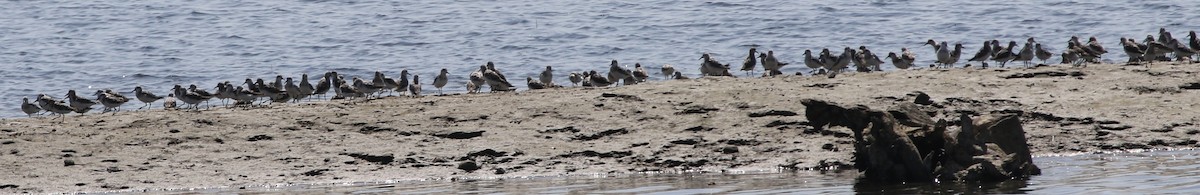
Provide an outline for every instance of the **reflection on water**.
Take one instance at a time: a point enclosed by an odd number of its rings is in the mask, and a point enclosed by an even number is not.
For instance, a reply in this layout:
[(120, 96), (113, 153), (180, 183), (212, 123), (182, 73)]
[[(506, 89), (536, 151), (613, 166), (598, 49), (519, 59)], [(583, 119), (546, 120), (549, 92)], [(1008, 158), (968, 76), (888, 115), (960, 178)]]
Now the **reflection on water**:
[(606, 176), (545, 177), (526, 179), (479, 180), (451, 182), (443, 181), (405, 182), (379, 184), (294, 186), (283, 188), (228, 190), (215, 189), (207, 192), (227, 192), (246, 193), (269, 192), (306, 193), (351, 193), (445, 194), (450, 193), (495, 194), (570, 194), (577, 193), (600, 194), (704, 194), (711, 193), (734, 194), (839, 194), (862, 193), (900, 194), (964, 193), (974, 194), (981, 193), (1081, 194), (1099, 193), (1104, 194), (1124, 194), (1169, 193), (1186, 194), (1200, 192), (1200, 150), (1179, 150), (1136, 153), (1091, 154), (1068, 156), (1038, 157), (1034, 160), (1043, 170), (1043, 174), (1030, 179), (1001, 182), (919, 183), (882, 183), (858, 182), (854, 178), (858, 175), (852, 171), (830, 172), (804, 171), (769, 173), (727, 174), (674, 174)]

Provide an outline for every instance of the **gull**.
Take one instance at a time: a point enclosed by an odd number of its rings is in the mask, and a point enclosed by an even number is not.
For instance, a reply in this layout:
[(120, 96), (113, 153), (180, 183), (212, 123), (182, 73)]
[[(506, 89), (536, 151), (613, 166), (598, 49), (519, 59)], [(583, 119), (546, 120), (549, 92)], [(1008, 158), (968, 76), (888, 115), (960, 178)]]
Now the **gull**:
[(1128, 39), (1122, 36), (1120, 39), (1122, 46), (1123, 51), (1127, 54), (1128, 58), (1127, 63), (1132, 63), (1136, 61), (1141, 61), (1141, 58), (1145, 51), (1143, 48), (1139, 47), (1139, 45), (1131, 39)]
[(287, 77), (285, 83), (286, 81), (285, 88), (285, 92), (290, 99), (291, 97), (291, 99), (293, 103), (297, 102), (303, 98), (298, 85), (296, 85), (294, 81), (291, 77)]
[[(487, 67), (481, 66), (482, 67), (478, 70), (471, 73), (470, 73), (469, 77), (469, 81), (467, 86), (468, 88), (468, 93), (477, 93), (482, 86), (486, 84), (486, 80), (484, 79), (483, 72), (485, 72)], [(472, 86), (474, 90), (470, 90), (472, 89)]]
[(702, 63), (700, 69), (702, 76), (733, 76), (727, 73), (730, 68), (728, 65), (720, 63), (711, 57), (711, 54), (705, 53), (701, 55)]
[(514, 86), (510, 83), (502, 76), (497, 72), (485, 66), (480, 66), (482, 74), (482, 78), (493, 92), (498, 91), (514, 91)]
[(556, 86), (553, 82), (553, 72), (551, 66), (546, 66), (544, 70), (539, 74), (539, 81), (551, 87)]
[(315, 88), (309, 81), (309, 76), (305, 73), (303, 74), (302, 75), (301, 80), (298, 87), (299, 87), (299, 91), (300, 99), (306, 98), (314, 93), (316, 89)]
[(32, 115), (37, 113), (41, 111), (43, 109), (37, 105), (29, 102), (28, 97), (23, 97), (23, 102), (21, 105), (21, 110), (25, 113), (26, 113), (28, 117), (32, 117)]
[[(631, 71), (622, 67), (618, 64), (617, 60), (612, 60), (610, 65), (607, 79), (615, 83), (616, 81), (625, 79), (633, 76)], [(629, 85), (627, 84), (631, 84), (627, 82), (623, 84)]]
[(82, 98), (77, 95), (75, 90), (69, 90), (67, 95), (68, 101), (67, 101), (72, 109), (76, 112), (82, 114), (90, 110), (92, 106), (98, 103), (90, 99)]
[(449, 73), (447, 69), (443, 68), (442, 68), (439, 73), (435, 78), (433, 82), (433, 86), (434, 86), (438, 89), (439, 95), (442, 95), (442, 89), (447, 83), (448, 85), (448, 75)]
[(1010, 41), (1009, 45), (1006, 47), (1000, 48), (998, 53), (995, 54), (992, 58), (992, 60), (997, 62), (1000, 63), (1000, 67), (1004, 67), (1004, 64), (1005, 66), (1007, 62), (1014, 60), (1016, 56), (1016, 54), (1012, 52), (1013, 48), (1015, 47), (1016, 43), (1015, 41)]
[[(636, 80), (636, 82), (645, 82), (648, 78), (649, 77), (648, 73), (644, 67), (639, 63), (635, 63), (635, 67), (633, 71), (632, 72), (632, 78)], [(552, 87), (554, 86), (552, 83), (546, 82), (543, 80), (542, 82), (548, 84), (546, 85)]]
[(612, 81), (609, 80), (605, 77), (600, 76), (598, 72), (594, 70), (591, 70), (588, 75), (590, 86), (595, 87), (606, 87), (612, 84)]
[(676, 71), (672, 64), (664, 64), (661, 68), (661, 72), (664, 76), (664, 77), (668, 78), (668, 79), (672, 77)]
[(146, 104), (142, 107), (138, 109), (149, 107), (150, 107), (152, 103), (160, 99), (162, 99), (165, 97), (156, 95), (148, 91), (145, 91), (142, 86), (136, 86), (133, 91), (137, 99)]
[(321, 98), (331, 89), (331, 85), (332, 79), (330, 79), (330, 75), (334, 73), (332, 72), (326, 72), (318, 82), (314, 89), (314, 91), (310, 94), (316, 96), (317, 96)]
[(941, 66), (948, 66), (952, 63), (950, 62), (952, 51), (951, 53), (951, 48), (949, 47), (947, 42), (943, 41), (939, 45), (935, 47), (936, 51), (936, 60), (940, 67)]
[(811, 51), (812, 50), (805, 50), (804, 53), (804, 60), (805, 64), (808, 68), (812, 70), (810, 73), (816, 71), (821, 68), (825, 66), (821, 59), (813, 57)]
[(102, 90), (98, 90), (93, 94), (97, 96), (97, 100), (101, 105), (105, 107), (103, 112), (114, 111), (119, 111), (119, 107), (124, 103), (128, 102), (128, 99), (123, 97), (115, 96), (106, 92)]
[(572, 73), (569, 73), (568, 78), (573, 84), (573, 86), (577, 86), (583, 80), (583, 76), (578, 73), (574, 72), (570, 72)]
[(61, 120), (65, 121), (65, 114), (77, 111), (76, 109), (61, 101), (55, 100), (43, 94), (39, 94), (38, 100), (41, 108), (45, 110), (54, 114), (59, 114), (61, 119)]
[(683, 76), (681, 72), (674, 72), (674, 79), (679, 80), (686, 80), (690, 79), (690, 78), (684, 75)]
[(530, 90), (541, 89), (545, 89), (546, 87), (543, 83), (537, 80), (532, 79), (532, 77), (527, 77), (527, 85)]
[(1031, 60), (1035, 58), (1035, 56), (1032, 43), (1027, 42), (1022, 49), (1018, 52), (1016, 54), (1013, 59), (1013, 61), (1019, 61), (1023, 62), (1023, 65), (1027, 66), (1029, 65)]
[(991, 56), (993, 52), (992, 51), (993, 47), (990, 47), (989, 41), (984, 41), (983, 45), (981, 47), (977, 53), (973, 57), (968, 60), (968, 62), (973, 61), (978, 61), (982, 63), (982, 67), (986, 68), (987, 67), (987, 63), (986, 62)]
[(762, 54), (762, 63), (764, 70), (768, 76), (774, 76), (783, 73), (779, 70), (784, 66), (789, 64), (787, 63), (783, 63), (779, 62), (777, 58), (774, 55), (772, 50), (768, 50), (767, 54)]
[[(407, 89), (408, 84), (409, 86), (408, 75), (410, 75), (410, 73), (406, 70), (408, 69), (402, 69), (399, 78), (395, 80), (395, 85), (394, 90), (399, 91), (400, 95), (404, 95), (408, 90)], [(362, 90), (364, 89), (360, 89), (358, 90)]]
[(757, 61), (755, 58), (755, 53), (757, 53), (756, 48), (752, 47), (749, 49), (749, 53), (748, 56), (744, 59), (743, 64), (741, 68), (742, 71), (746, 71), (748, 77), (752, 74), (754, 70), (757, 65)]
[(414, 96), (412, 97), (420, 97), (421, 95), (421, 87), (422, 87), (419, 82), (419, 75), (413, 75), (413, 79), (411, 83), (410, 83), (408, 87), (408, 91)]
[(1051, 56), (1052, 58), (1052, 53), (1041, 46), (1043, 45), (1039, 43), (1035, 43), (1034, 46), (1035, 57), (1043, 62), (1041, 64), (1045, 64), (1047, 59), (1048, 60)]

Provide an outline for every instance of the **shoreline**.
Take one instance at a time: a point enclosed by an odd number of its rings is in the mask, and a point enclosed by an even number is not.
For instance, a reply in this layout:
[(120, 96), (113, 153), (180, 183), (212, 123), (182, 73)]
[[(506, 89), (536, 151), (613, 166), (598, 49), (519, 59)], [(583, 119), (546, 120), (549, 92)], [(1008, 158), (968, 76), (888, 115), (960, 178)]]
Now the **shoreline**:
[(1030, 68), (919, 70), (842, 74), (835, 78), (790, 75), (771, 78), (703, 78), (681, 81), (654, 81), (637, 85), (603, 88), (567, 88), (487, 94), (460, 94), (414, 98), (392, 97), (352, 103), (339, 100), (277, 105), (266, 108), (215, 108), (201, 112), (153, 110), (67, 116), (65, 124), (49, 118), (0, 119), (0, 163), (11, 164), (0, 171), (16, 177), (0, 180), (0, 184), (17, 186), (0, 189), (0, 193), (38, 193), (267, 185), (289, 183), (382, 181), (397, 178), (445, 178), (551, 176), (578, 173), (628, 174), (663, 171), (780, 170), (852, 165), (853, 142), (848, 129), (841, 127), (818, 131), (807, 125), (799, 100), (809, 98), (882, 110), (918, 98), (916, 90), (928, 95), (936, 106), (934, 119), (953, 119), (952, 113), (986, 114), (1019, 112), (1034, 156), (1063, 153), (1198, 147), (1194, 135), (1200, 132), (1200, 122), (1190, 109), (1198, 106), (1197, 91), (1187, 87), (1199, 82), (1200, 66), (1163, 63), (1151, 67), (1096, 63), (1080, 69), (1062, 65)]

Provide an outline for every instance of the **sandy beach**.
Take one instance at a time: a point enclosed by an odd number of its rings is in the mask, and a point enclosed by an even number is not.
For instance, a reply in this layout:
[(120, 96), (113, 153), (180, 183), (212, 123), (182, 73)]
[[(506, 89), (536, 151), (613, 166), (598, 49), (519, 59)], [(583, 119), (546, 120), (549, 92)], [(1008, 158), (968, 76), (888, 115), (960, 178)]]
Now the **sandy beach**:
[(265, 108), (224, 108), (219, 106), (201, 111), (142, 110), (103, 114), (68, 115), (63, 123), (51, 117), (0, 119), (0, 175), (0, 193), (43, 193), (251, 186), (281, 184), (526, 176), (552, 176), (570, 174), (705, 171), (709, 172), (844, 167), (852, 163), (853, 140), (845, 127), (816, 130), (807, 124), (801, 99), (813, 99), (880, 109), (918, 100), (918, 92), (929, 95), (935, 119), (954, 120), (959, 112), (978, 116), (999, 113), (1021, 113), (1031, 150), (1040, 155), (1121, 150), (1197, 147), (1200, 65), (1159, 63), (1149, 68), (1140, 65), (1094, 64), (1081, 68), (1066, 66), (1044, 66), (1035, 68), (920, 70), (844, 74), (834, 78), (803, 76), (781, 76), (773, 78), (743, 78), (709, 77), (690, 80), (655, 81), (636, 85), (602, 88), (572, 87), (530, 91), (432, 96), (418, 98), (388, 97), (366, 101), (315, 101), (296, 104), (275, 104)]

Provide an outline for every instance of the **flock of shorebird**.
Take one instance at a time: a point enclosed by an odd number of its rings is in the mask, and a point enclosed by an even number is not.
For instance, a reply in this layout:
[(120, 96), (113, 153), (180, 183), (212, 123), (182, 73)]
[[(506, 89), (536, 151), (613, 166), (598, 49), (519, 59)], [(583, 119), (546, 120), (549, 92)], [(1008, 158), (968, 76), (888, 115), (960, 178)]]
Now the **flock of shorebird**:
[[(228, 105), (227, 100), (234, 100), (233, 106), (250, 106), (282, 102), (296, 102), (309, 98), (321, 98), (332, 90), (336, 95), (329, 99), (346, 99), (379, 97), (386, 93), (399, 92), (402, 96), (421, 97), (422, 87), (418, 75), (412, 75), (410, 83), (408, 70), (402, 70), (398, 79), (389, 78), (377, 71), (370, 82), (357, 77), (348, 81), (336, 72), (326, 72), (315, 85), (311, 83), (307, 74), (302, 74), (298, 84), (290, 77), (276, 76), (273, 82), (266, 82), (262, 79), (245, 79), (244, 85), (234, 85), (228, 81), (217, 84), (213, 93), (192, 85), (186, 88), (176, 84), (171, 92), (165, 96), (157, 95), (138, 86), (132, 90), (133, 96), (145, 104), (142, 108), (150, 107), (152, 103), (162, 100), (164, 109), (176, 109), (177, 102), (183, 102), (183, 109), (198, 109), (199, 105), (215, 98)], [(1200, 49), (1200, 43), (1194, 31), (1189, 32), (1187, 45), (1176, 39), (1164, 29), (1160, 29), (1158, 39), (1149, 34), (1144, 41), (1140, 42), (1122, 37), (1120, 41), (1124, 51), (1129, 57), (1128, 63), (1143, 63), (1148, 66), (1151, 62), (1177, 60), (1190, 62)], [(59, 114), (60, 119), (73, 112), (82, 114), (91, 110), (97, 103), (104, 107), (103, 112), (117, 111), (132, 99), (111, 90), (96, 90), (94, 99), (79, 97), (75, 90), (69, 90), (64, 101), (40, 93), (34, 103), (25, 97), (20, 109), (29, 116), (41, 113)], [(829, 49), (823, 49), (815, 58), (810, 50), (804, 50), (803, 63), (814, 71), (809, 74), (825, 74), (832, 78), (852, 64), (858, 72), (881, 71), (882, 60), (865, 46), (860, 46), (857, 51), (847, 46), (840, 55), (833, 55)], [(1006, 63), (1016, 61), (1022, 62), (1027, 66), (1035, 59), (1046, 61), (1053, 55), (1031, 36), (1020, 50), (1016, 50), (1017, 42), (1011, 41), (1003, 47), (998, 40), (985, 41), (977, 53), (967, 61), (979, 61), (985, 69), (988, 61), (999, 63), (1002, 68)], [(573, 86), (602, 87), (619, 84), (628, 85), (644, 82), (651, 76), (640, 63), (635, 63), (632, 71), (612, 59), (607, 75), (602, 75), (594, 70), (581, 73), (569, 73), (568, 78)], [(1084, 44), (1078, 37), (1072, 36), (1068, 41), (1067, 48), (1060, 55), (1063, 63), (1078, 66), (1088, 63), (1096, 63), (1107, 51), (1093, 36)], [(478, 93), (483, 86), (488, 86), (491, 91), (512, 91), (516, 89), (491, 61), (469, 74), (469, 82), (465, 83), (468, 93)], [(762, 53), (751, 47), (740, 69), (750, 76), (760, 63), (763, 68), (765, 77), (783, 74), (779, 69), (788, 64), (775, 58), (773, 50)], [(936, 54), (935, 64), (930, 68), (951, 68), (960, 60), (963, 44), (956, 44), (952, 47), (945, 41), (940, 42), (930, 39), (924, 44), (932, 46)], [(716, 61), (708, 52), (701, 55), (700, 73), (704, 76), (733, 76), (729, 71), (732, 66)], [(554, 73), (550, 66), (546, 66), (537, 79), (526, 77), (526, 83), (529, 90), (562, 87), (553, 82)], [(916, 56), (907, 48), (901, 48), (901, 54), (890, 52), (887, 57), (897, 69), (908, 69), (914, 66)], [(666, 79), (690, 79), (669, 64), (662, 65), (661, 72)], [(431, 84), (441, 93), (441, 89), (448, 84), (449, 70), (442, 68)]]

